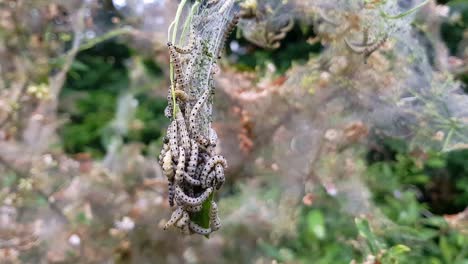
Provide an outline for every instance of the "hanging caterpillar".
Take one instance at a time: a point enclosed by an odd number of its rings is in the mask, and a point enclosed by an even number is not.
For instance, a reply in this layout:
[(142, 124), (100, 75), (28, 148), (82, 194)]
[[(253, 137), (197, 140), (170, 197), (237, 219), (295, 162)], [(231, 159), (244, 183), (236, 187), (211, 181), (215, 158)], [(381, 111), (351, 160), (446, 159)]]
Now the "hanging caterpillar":
[(217, 204), (213, 201), (211, 202), (210, 219), (210, 226), (212, 231), (214, 231), (218, 230), (221, 226), (220, 217), (219, 219), (218, 210)]
[(219, 189), (221, 188), (225, 181), (224, 170), (224, 168), (221, 163), (220, 165), (219, 163), (215, 165), (216, 181), (216, 189), (220, 190)]
[(206, 90), (202, 95), (200, 98), (193, 107), (191, 112), (190, 115), (189, 123), (190, 125), (190, 131), (194, 136), (198, 134), (196, 130), (196, 125), (197, 115), (200, 109), (204, 103), (205, 103), (211, 92), (211, 89), (206, 89)]
[(169, 204), (172, 208), (174, 206), (174, 202), (175, 194), (174, 184), (172, 180), (169, 180), (168, 183), (168, 198)]
[(180, 58), (175, 49), (173, 44), (170, 42), (168, 42), (167, 45), (169, 49), (170, 60), (174, 67), (174, 76), (176, 83), (176, 88), (181, 90), (185, 90), (185, 84), (183, 76), (182, 64)]
[(175, 120), (173, 121), (172, 121), (168, 128), (167, 135), (169, 138), (169, 144), (172, 155), (172, 158), (176, 161), (178, 160), (179, 152), (178, 148), (177, 129), (177, 124)]
[(176, 197), (177, 201), (185, 205), (195, 206), (197, 205), (201, 205), (209, 196), (212, 192), (212, 188), (211, 187), (206, 189), (200, 196), (196, 197), (190, 197), (185, 194), (180, 186), (176, 185), (175, 189), (176, 191)]
[(171, 150), (168, 150), (165, 154), (164, 158), (163, 159), (163, 163), (162, 167), (164, 175), (166, 176), (168, 180), (172, 180), (174, 176), (174, 172), (172, 158)]
[(220, 57), (223, 50), (226, 45), (227, 40), (229, 36), (238, 24), (240, 16), (238, 15), (240, 14), (235, 14), (233, 18), (228, 24), (223, 33), (223, 35), (220, 42), (221, 43), (218, 54), (218, 57)]
[(198, 146), (197, 142), (193, 139), (191, 139), (191, 152), (188, 165), (187, 168), (187, 172), (190, 177), (193, 177), (196, 171), (196, 170), (198, 163), (198, 157), (199, 155)]
[(181, 149), (187, 153), (189, 153), (191, 149), (189, 135), (186, 127), (185, 120), (183, 116), (181, 111), (178, 111), (176, 115), (176, 120), (178, 127), (180, 137), (183, 149)]
[(169, 145), (166, 143), (164, 143), (164, 144), (158, 158), (158, 163), (159, 163), (162, 168), (163, 166), (163, 160), (166, 154), (169, 149)]
[(168, 104), (165, 109), (164, 114), (167, 118), (172, 118), (173, 111), (173, 107), (171, 87), (169, 87), (168, 92), (167, 98)]
[(179, 158), (176, 170), (175, 177), (175, 182), (178, 184), (182, 183), (184, 177), (185, 169), (185, 160), (186, 160), (185, 156), (185, 152), (183, 148), (184, 147), (180, 147), (179, 152)]
[(175, 224), (182, 216), (184, 212), (182, 208), (180, 207), (178, 207), (172, 214), (170, 218), (166, 224), (164, 225), (163, 229), (165, 230), (169, 227)]
[(185, 211), (184, 211), (181, 218), (180, 218), (176, 224), (177, 227), (181, 229), (183, 233), (189, 234), (189, 228), (188, 223), (190, 220), (189, 214)]

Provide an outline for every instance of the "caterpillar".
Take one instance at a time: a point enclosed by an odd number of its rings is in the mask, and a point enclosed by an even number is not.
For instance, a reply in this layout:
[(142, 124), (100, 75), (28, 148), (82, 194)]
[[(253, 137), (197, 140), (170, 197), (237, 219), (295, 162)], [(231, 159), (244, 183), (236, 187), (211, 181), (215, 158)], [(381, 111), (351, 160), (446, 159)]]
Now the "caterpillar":
[(365, 52), (364, 55), (366, 59), (374, 52), (382, 46), (387, 41), (388, 37), (387, 33), (383, 38), (372, 46), (368, 47)]
[(209, 140), (207, 139), (203, 136), (199, 134), (198, 133), (195, 137), (196, 141), (202, 146), (207, 147), (209, 144)]
[(204, 166), (204, 162), (200, 162), (197, 167), (195, 173), (194, 178), (196, 179), (200, 179), (201, 173), (203, 170)]
[(211, 202), (210, 219), (210, 226), (212, 230), (213, 231), (214, 231), (218, 230), (221, 226), (220, 217), (219, 219), (218, 210), (217, 204), (213, 201)]
[(178, 184), (182, 183), (184, 176), (183, 178), (185, 171), (185, 160), (186, 160), (185, 156), (185, 152), (183, 148), (184, 147), (180, 147), (179, 152), (179, 158), (176, 170), (175, 177), (175, 182)]
[(211, 171), (208, 175), (204, 181), (202, 181), (202, 187), (205, 188), (208, 186), (212, 186), (213, 180), (215, 179), (216, 175), (217, 174), (213, 171)]
[(206, 163), (204, 168), (201, 174), (201, 177), (207, 177), (209, 172), (211, 171), (216, 164), (220, 163), (225, 168), (227, 167), (227, 163), (225, 159), (221, 155), (218, 155), (214, 156)]
[(180, 102), (185, 102), (189, 100), (189, 98), (187, 94), (182, 90), (178, 89), (176, 90), (175, 91), (175, 95), (176, 99), (180, 100)]
[(190, 131), (194, 136), (198, 134), (197, 132), (196, 134), (196, 121), (197, 115), (202, 105), (205, 103), (211, 92), (211, 89), (206, 89), (206, 90), (199, 99), (194, 106), (191, 111), (190, 116), (189, 122), (190, 126)]
[(191, 185), (196, 186), (200, 186), (201, 184), (201, 182), (199, 180), (195, 179), (189, 175), (189, 174), (185, 172), (183, 175), (186, 182)]
[(166, 143), (164, 143), (164, 144), (158, 158), (158, 162), (162, 168), (163, 165), (163, 160), (166, 154), (166, 153), (169, 149), (169, 145)]
[(182, 216), (177, 222), (176, 225), (177, 227), (182, 228), (187, 225), (189, 220), (190, 220), (189, 215), (186, 211), (183, 211)]
[(191, 53), (195, 46), (196, 34), (195, 29), (192, 24), (190, 29), (190, 33), (189, 42), (185, 48), (179, 47), (176, 45), (174, 45), (174, 48), (178, 53), (185, 54)]
[(201, 211), (202, 207), (202, 205), (198, 205), (196, 206), (186, 206), (184, 207), (186, 211), (191, 212), (197, 212)]
[(175, 195), (174, 184), (172, 180), (169, 180), (168, 183), (168, 198), (169, 204), (172, 208), (174, 205), (174, 199)]
[(218, 189), (219, 190), (224, 183), (225, 181), (224, 169), (222, 165), (220, 164), (216, 164), (215, 168), (216, 180), (216, 189)]
[(199, 156), (203, 159), (204, 162), (208, 162), (209, 161), (211, 157), (208, 153), (202, 153), (204, 152), (200, 153), (199, 152)]
[(369, 57), (370, 55), (378, 49), (387, 41), (388, 37), (388, 35), (386, 35), (379, 41), (372, 43), (368, 44), (366, 39), (368, 38), (366, 32), (364, 35), (365, 42), (363, 45), (352, 43), (345, 38), (344, 41), (348, 48), (352, 51), (359, 54), (364, 54), (365, 58)]
[(188, 174), (191, 178), (195, 174), (198, 163), (198, 154), (199, 156), (198, 146), (197, 142), (193, 139), (191, 139), (191, 152), (187, 169)]
[(227, 40), (229, 36), (237, 25), (240, 17), (239, 14), (235, 14), (233, 18), (228, 24), (224, 31), (223, 35), (220, 42), (221, 44), (219, 47), (218, 57), (220, 57), (221, 54), (226, 44)]
[(177, 53), (175, 49), (173, 44), (170, 42), (168, 42), (167, 45), (169, 50), (170, 60), (173, 65), (174, 65), (174, 69), (176, 80), (179, 79), (181, 79), (182, 69), (182, 64), (180, 58)]
[(173, 159), (176, 161), (178, 160), (179, 151), (178, 151), (177, 132), (177, 124), (175, 120), (174, 121), (173, 120), (168, 128), (168, 132), (167, 135), (169, 138), (169, 144)]
[(213, 128), (210, 127), (209, 130), (209, 144), (213, 146), (216, 146), (218, 141), (218, 136), (216, 132)]
[(181, 149), (187, 153), (189, 153), (191, 148), (190, 144), (190, 140), (188, 132), (186, 127), (185, 120), (181, 111), (178, 111), (176, 115), (176, 121), (180, 132), (179, 134), (180, 136), (183, 149)]
[(174, 176), (174, 172), (172, 158), (171, 150), (168, 150), (165, 154), (164, 158), (163, 159), (163, 163), (162, 167), (164, 175), (171, 181)]
[(189, 223), (189, 227), (192, 232), (202, 235), (208, 235), (212, 232), (211, 228), (204, 228), (191, 221)]
[(176, 198), (179, 202), (183, 204), (192, 206), (201, 205), (209, 196), (212, 192), (212, 188), (208, 188), (199, 196), (194, 198), (190, 197), (185, 194), (180, 186), (176, 186), (175, 188), (176, 192)]
[(165, 230), (169, 227), (175, 224), (182, 216), (184, 212), (182, 208), (180, 207), (178, 207), (172, 214), (170, 219), (168, 221), (163, 228)]
[(172, 102), (172, 98), (171, 87), (169, 87), (168, 92), (167, 98), (168, 104), (166, 108), (164, 113), (167, 118), (172, 118), (173, 107)]

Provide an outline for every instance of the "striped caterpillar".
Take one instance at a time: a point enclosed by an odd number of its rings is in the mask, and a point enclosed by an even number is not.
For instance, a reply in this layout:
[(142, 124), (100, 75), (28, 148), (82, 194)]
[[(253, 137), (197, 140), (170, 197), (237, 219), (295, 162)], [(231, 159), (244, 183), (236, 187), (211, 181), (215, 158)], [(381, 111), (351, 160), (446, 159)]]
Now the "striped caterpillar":
[(200, 205), (209, 197), (212, 192), (213, 189), (211, 187), (206, 189), (200, 196), (196, 197), (190, 197), (186, 195), (183, 191), (181, 187), (176, 185), (175, 189), (176, 191), (176, 200), (184, 205), (195, 206)]

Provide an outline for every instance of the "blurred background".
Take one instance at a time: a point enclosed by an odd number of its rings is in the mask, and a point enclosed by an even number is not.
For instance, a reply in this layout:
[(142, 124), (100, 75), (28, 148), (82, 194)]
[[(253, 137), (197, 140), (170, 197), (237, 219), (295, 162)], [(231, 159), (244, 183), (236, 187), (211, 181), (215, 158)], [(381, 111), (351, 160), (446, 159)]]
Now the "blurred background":
[(220, 137), (219, 150), (228, 160), (227, 182), (216, 195), (223, 227), (208, 238), (196, 235), (185, 236), (176, 230), (161, 230), (172, 210), (167, 202), (167, 184), (157, 160), (169, 120), (164, 115), (169, 77), (169, 58), (166, 47), (168, 26), (174, 18), (179, 0), (0, 0), (0, 263), (410, 263), (459, 264), (468, 263), (468, 60), (468, 1), (346, 0), (254, 0), (234, 1), (241, 17), (237, 30), (230, 35), (215, 78), (216, 84), (213, 126)]

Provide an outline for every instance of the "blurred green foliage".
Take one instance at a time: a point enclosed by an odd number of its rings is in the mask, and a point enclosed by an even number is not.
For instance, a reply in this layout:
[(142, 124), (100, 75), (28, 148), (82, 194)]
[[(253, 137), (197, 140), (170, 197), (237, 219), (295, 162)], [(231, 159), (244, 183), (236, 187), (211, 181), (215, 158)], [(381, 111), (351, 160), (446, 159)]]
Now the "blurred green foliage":
[[(129, 90), (130, 83), (129, 74), (126, 64), (132, 56), (132, 52), (127, 46), (119, 44), (113, 41), (108, 41), (79, 53), (68, 74), (66, 84), (61, 95), (61, 113), (67, 115), (69, 121), (60, 131), (65, 151), (69, 153), (75, 153), (86, 152), (95, 157), (101, 157), (105, 152), (105, 143), (106, 129), (115, 116), (118, 98), (123, 93)], [(158, 142), (162, 135), (163, 129), (166, 125), (167, 121), (163, 114), (166, 102), (164, 98), (160, 98), (151, 94), (151, 88), (137, 87), (134, 95), (138, 103), (134, 118), (134, 126), (130, 125), (129, 133), (124, 136), (124, 142), (142, 142), (146, 146), (153, 142)], [(150, 60), (144, 60), (143, 63), (148, 73), (154, 77), (161, 78), (162, 70)]]
[[(249, 71), (260, 70), (264, 70), (268, 62), (274, 63), (278, 74), (282, 74), (291, 67), (292, 63), (303, 63), (307, 62), (309, 58), (309, 54), (319, 53), (323, 47), (319, 44), (310, 44), (304, 41), (315, 36), (311, 27), (303, 26), (296, 22), (296, 26), (289, 32), (279, 48), (274, 50), (268, 50), (257, 47), (243, 38), (236, 36), (233, 34), (230, 39), (231, 41), (236, 39), (241, 47), (245, 49), (245, 54), (236, 54), (237, 58), (234, 67), (240, 70)], [(228, 44), (226, 48), (229, 54), (233, 54)]]
[[(262, 241), (261, 248), (266, 255), (281, 262), (306, 263), (349, 263), (353, 259), (359, 263), (372, 259), (380, 263), (405, 263), (464, 264), (468, 263), (468, 237), (460, 232), (450, 227), (442, 215), (460, 212), (466, 205), (468, 190), (468, 150), (445, 153), (421, 153), (410, 151), (402, 141), (394, 140), (387, 140), (383, 143), (385, 147), (379, 155), (370, 150), (368, 155), (369, 163), (365, 178), (371, 191), (374, 203), (391, 222), (381, 219), (373, 219), (372, 223), (380, 223), (373, 228), (365, 218), (356, 218), (354, 223), (351, 216), (342, 209), (339, 196), (330, 196), (323, 190), (315, 194), (312, 207), (302, 205), (299, 223), (297, 227), (297, 239), (283, 239), (276, 246)], [(447, 185), (452, 186), (447, 193), (442, 192)]]

